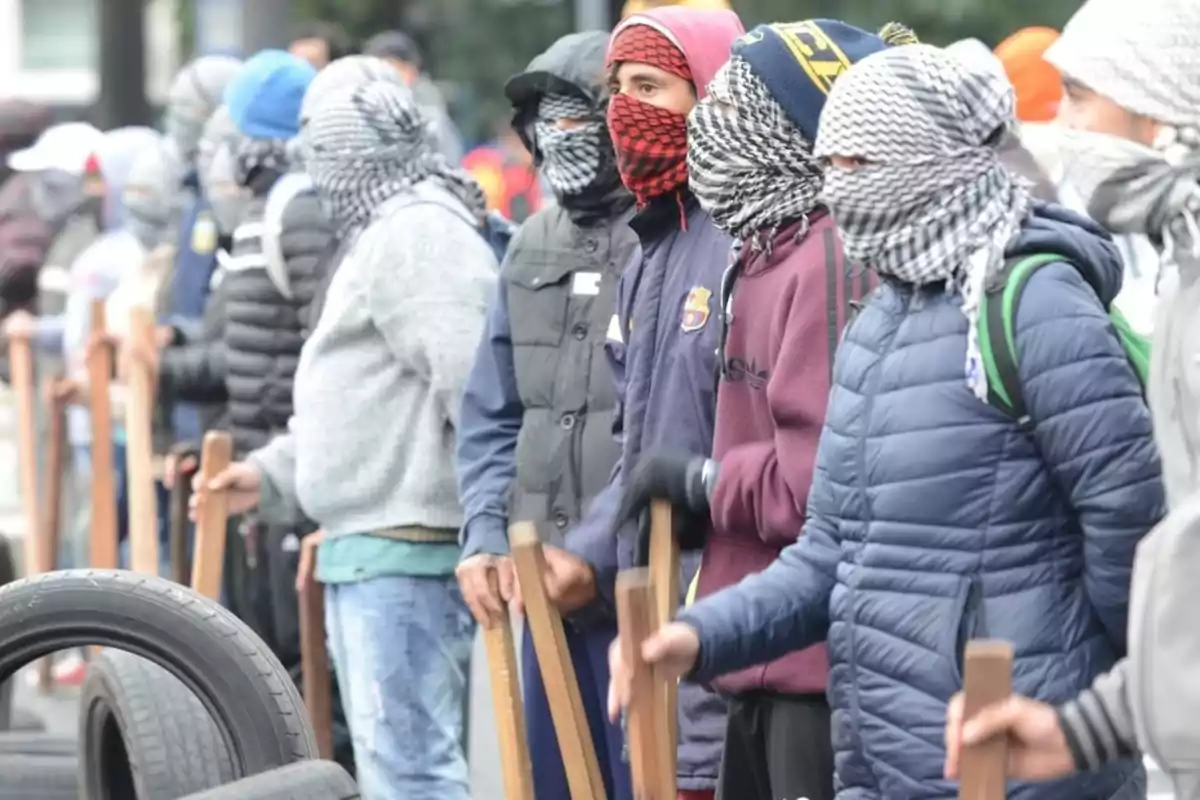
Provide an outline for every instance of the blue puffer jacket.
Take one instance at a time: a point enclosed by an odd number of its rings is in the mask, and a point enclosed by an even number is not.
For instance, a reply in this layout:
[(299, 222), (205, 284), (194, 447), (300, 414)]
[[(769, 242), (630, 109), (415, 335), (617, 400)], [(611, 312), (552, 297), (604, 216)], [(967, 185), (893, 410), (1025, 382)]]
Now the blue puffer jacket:
[[(961, 656), (966, 640), (982, 636), (1007, 640), (1015, 645), (1014, 690), (1055, 704), (1072, 698), (1123, 654), (1131, 567), (1138, 541), (1166, 512), (1159, 464), (1139, 384), (1096, 296), (1108, 303), (1121, 287), (1121, 261), (1106, 234), (1062, 208), (1039, 208), (1010, 254), (1056, 252), (1071, 261), (1045, 266), (1029, 280), (1015, 324), (1022, 385), (1035, 426), (1031, 434), (973, 396), (963, 380), (967, 324), (956, 296), (885, 282), (848, 330), (836, 360), (834, 382), (803, 534), (770, 568), (680, 614), (701, 633), (701, 653), (693, 678), (700, 681), (828, 639), (830, 690), (840, 800), (955, 797), (956, 787), (942, 779), (945, 704), (961, 686)], [(1139, 764), (1128, 761), (1059, 783), (1010, 786), (1010, 799), (1081, 800), (1144, 797), (1145, 776)]]

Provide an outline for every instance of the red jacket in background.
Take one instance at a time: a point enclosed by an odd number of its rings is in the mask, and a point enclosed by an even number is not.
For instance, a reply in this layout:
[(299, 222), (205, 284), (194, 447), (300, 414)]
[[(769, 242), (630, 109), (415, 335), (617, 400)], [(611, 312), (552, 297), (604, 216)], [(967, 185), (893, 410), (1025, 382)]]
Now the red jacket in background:
[[(713, 457), (721, 464), (711, 503), (714, 529), (705, 548), (697, 594), (703, 597), (766, 568), (801, 533), (831, 382), (832, 357), (851, 308), (870, 289), (866, 272), (845, 262), (832, 218), (821, 208), (809, 215), (809, 232), (801, 238), (802, 226), (798, 223), (778, 232), (769, 252), (743, 249), (731, 304), (732, 313), (724, 350), (724, 369), (718, 392)], [(827, 684), (827, 656), (822, 644), (719, 679), (714, 685), (722, 691), (737, 693), (759, 690), (788, 694), (825, 692)]]

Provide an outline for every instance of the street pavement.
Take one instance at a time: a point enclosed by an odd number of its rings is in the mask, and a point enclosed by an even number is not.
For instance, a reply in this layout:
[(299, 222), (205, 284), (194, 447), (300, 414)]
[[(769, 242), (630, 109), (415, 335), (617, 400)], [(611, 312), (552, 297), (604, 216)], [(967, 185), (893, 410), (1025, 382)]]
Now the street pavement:
[[(470, 679), (469, 752), (472, 797), (476, 800), (494, 800), (502, 795), (502, 778), (490, 687), (481, 637), (477, 636)], [(7, 387), (0, 385), (0, 532), (13, 538), (17, 552), (25, 530), (21, 518), (18, 493), (15, 414)], [(60, 688), (46, 697), (38, 693), (29, 677), (32, 667), (18, 677), (15, 701), (18, 707), (27, 709), (42, 719), (48, 731), (69, 735), (77, 734), (78, 689)], [(1174, 797), (1163, 774), (1152, 767), (1149, 800), (1170, 800)]]

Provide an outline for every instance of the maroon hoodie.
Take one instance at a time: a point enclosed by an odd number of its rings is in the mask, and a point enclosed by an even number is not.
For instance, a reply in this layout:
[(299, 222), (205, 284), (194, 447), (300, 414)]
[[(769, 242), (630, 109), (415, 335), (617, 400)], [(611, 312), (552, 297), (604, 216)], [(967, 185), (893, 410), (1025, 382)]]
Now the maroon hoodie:
[[(810, 228), (803, 238), (799, 222), (778, 231), (769, 251), (743, 250), (732, 298), (730, 323), (724, 350), (724, 369), (718, 392), (713, 457), (721, 464), (711, 503), (714, 528), (705, 548), (697, 596), (703, 597), (766, 568), (801, 532), (830, 385), (832, 358), (852, 304), (866, 293), (869, 279), (864, 271), (845, 262), (832, 219), (822, 208), (809, 214)], [(789, 694), (825, 692), (827, 684), (827, 657), (822, 644), (769, 663), (719, 678), (715, 685), (723, 691), (735, 693), (760, 690)]]

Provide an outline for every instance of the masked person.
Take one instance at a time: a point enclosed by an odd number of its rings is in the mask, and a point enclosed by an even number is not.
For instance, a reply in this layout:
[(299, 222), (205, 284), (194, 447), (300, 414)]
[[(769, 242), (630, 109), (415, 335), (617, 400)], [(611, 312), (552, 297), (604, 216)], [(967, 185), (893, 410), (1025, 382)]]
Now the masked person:
[[(464, 393), (457, 456), (459, 490), (466, 517), (457, 575), (464, 598), (479, 624), (487, 626), (503, 618), (504, 604), (512, 598), (515, 578), (506, 538), (509, 521), (534, 521), (543, 540), (560, 547), (565, 529), (579, 521), (594, 496), (605, 486), (620, 451), (611, 434), (616, 401), (611, 372), (605, 360), (594, 355), (603, 345), (615, 308), (617, 283), (638, 242), (628, 223), (635, 201), (621, 183), (604, 117), (609, 95), (603, 72), (608, 33), (586, 32), (563, 36), (505, 85), (514, 110), (513, 123), (555, 194), (556, 203), (536, 213), (521, 226), (501, 270), (500, 285)], [(603, 699), (607, 684), (606, 651), (615, 630), (608, 625), (592, 631), (566, 631), (608, 797), (632, 798), (628, 765), (622, 757), (623, 732), (603, 717)], [(522, 643), (525, 716), (537, 796), (566, 797), (569, 791), (542, 678), (528, 629)], [(501, 579), (498, 593), (491, 590), (488, 575), (497, 570)]]
[[(959, 747), (1006, 730), (1010, 735), (1010, 776), (1043, 781), (1145, 752), (1171, 777), (1177, 798), (1200, 798), (1200, 779), (1191, 756), (1197, 750), (1194, 671), (1198, 661), (1195, 631), (1196, 505), (1197, 398), (1192, 380), (1197, 340), (1194, 327), (1200, 234), (1200, 76), (1184, 67), (1194, 60), (1194, 52), (1183, 44), (1200, 38), (1200, 9), (1186, 2), (1159, 4), (1142, 25), (1119, 28), (1100, 24), (1114, 7), (1094, 0), (1084, 5), (1064, 30), (1062, 47), (1048, 54), (1071, 81), (1086, 82), (1087, 90), (1069, 92), (1066, 104), (1081, 103), (1085, 108), (1063, 109), (1070, 118), (1084, 113), (1108, 132), (1077, 130), (1063, 135), (1064, 175), (1077, 190), (1092, 217), (1116, 233), (1143, 234), (1159, 244), (1165, 265), (1178, 270), (1178, 286), (1163, 293), (1156, 316), (1147, 389), (1171, 512), (1138, 550), (1131, 607), (1128, 658), (1082, 693), (1060, 706), (1019, 697), (982, 711), (964, 726), (961, 697), (952, 705), (947, 727), (948, 773), (959, 773)], [(1180, 79), (1172, 88), (1136, 85), (1123, 73), (1117, 52), (1137, 52)]]
[[(841, 234), (847, 257), (880, 274), (881, 286), (846, 331), (834, 365), (833, 383), (802, 534), (769, 568), (688, 608), (652, 638), (645, 651), (666, 672), (702, 682), (828, 639), (831, 696), (839, 797), (875, 798), (946, 795), (942, 722), (949, 699), (962, 685), (962, 647), (971, 638), (999, 638), (1013, 643), (1015, 690), (1045, 699), (1071, 698), (1125, 652), (1130, 571), (1137, 542), (1163, 515), (1163, 488), (1141, 384), (1106, 312), (1122, 280), (1120, 259), (1103, 230), (1062, 208), (1032, 204), (1024, 188), (1000, 163), (995, 148), (1013, 119), (1013, 93), (1006, 81), (932, 46), (908, 45), (871, 54), (838, 79), (825, 106), (814, 153), (830, 160), (823, 193)], [(1029, 276), (1012, 324), (1020, 413), (1002, 410), (992, 395), (1005, 385), (981, 352), (980, 318), (987, 296), (1008, 269), (1033, 254), (1050, 256)], [(1139, 762), (1127, 760), (1075, 781), (1039, 787), (1018, 784), (1010, 790), (1024, 798), (1128, 798), (1145, 796), (1145, 775)], [(615, 700), (628, 691), (614, 676)]]
[[(645, 455), (627, 482), (625, 513), (635, 517), (648, 513), (651, 498), (669, 499), (678, 508), (713, 522), (699, 576), (697, 596), (703, 598), (767, 567), (802, 529), (818, 440), (824, 420), (834, 353), (852, 304), (860, 302), (868, 289), (867, 274), (845, 262), (832, 219), (820, 200), (823, 170), (812, 152), (818, 121), (833, 76), (816, 83), (814, 75), (836, 76), (827, 66), (843, 71), (854, 61), (888, 46), (882, 38), (831, 19), (758, 27), (734, 44), (733, 53), (688, 118), (688, 173), (691, 190), (717, 226), (737, 241), (719, 300), (723, 313), (713, 457), (656, 452)], [(718, 797), (726, 798), (832, 798), (834, 781), (825, 649), (818, 646), (720, 678), (713, 685), (731, 698)], [(885, 34), (899, 44), (915, 41), (908, 29), (892, 24)]]
[[(663, 447), (703, 456), (711, 452), (718, 331), (714, 305), (731, 242), (699, 206), (687, 185), (687, 115), (728, 54), (731, 43), (744, 31), (733, 12), (663, 8), (630, 16), (613, 33), (605, 60), (611, 94), (606, 118), (621, 180), (634, 196), (638, 210), (630, 224), (641, 246), (620, 276), (615, 313), (607, 326), (606, 346), (618, 391), (614, 430), (622, 431), (621, 454), (613, 474), (578, 524), (566, 528), (562, 548), (546, 545), (547, 591), (558, 608), (582, 628), (612, 632), (615, 572), (638, 562), (638, 526), (619, 525), (618, 510), (626, 477), (644, 450)], [(680, 696), (678, 783), (683, 797), (710, 797), (716, 782), (724, 729), (724, 702), (696, 687), (683, 687)], [(698, 559), (690, 553), (685, 571), (690, 578)], [(567, 424), (579, 425), (579, 418), (570, 416)]]
[(305, 344), (295, 385), (295, 413), (288, 431), (221, 474), (204, 489), (228, 490), (235, 513), (257, 506), (265, 519), (293, 518), (300, 508), (325, 531), (317, 558), (317, 579), (325, 585), (327, 635), (351, 729), (359, 786), (368, 799), (467, 800), (468, 774), (462, 746), (464, 703), (474, 625), (453, 576), (463, 515), (455, 493), (453, 444), (462, 389), (482, 333), (497, 269), (493, 252), (478, 230), (486, 211), (480, 186), (435, 153), (426, 122), (408, 88), (379, 81), (340, 92), (321, 103), (305, 128), (303, 160), (340, 237), (353, 242), (337, 269), (320, 322)]
[[(176, 248), (176, 262), (168, 289), (170, 302), (159, 323), (175, 330), (171, 340), (177, 344), (184, 344), (188, 338), (179, 333), (197, 334), (203, 325), (209, 292), (217, 265), (216, 260), (220, 235), (209, 199), (204, 195), (199, 162), (203, 133), (209, 119), (222, 104), (223, 92), (243, 66), (239, 59), (223, 55), (209, 55), (196, 58), (181, 69), (173, 80), (168, 93), (163, 126), (183, 165), (184, 175), (178, 188), (180, 215)], [(177, 440), (198, 445), (207, 411), (190, 403), (178, 402), (172, 406), (172, 426)]]

